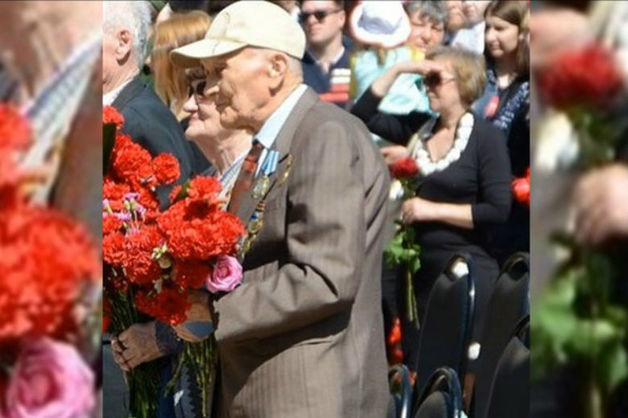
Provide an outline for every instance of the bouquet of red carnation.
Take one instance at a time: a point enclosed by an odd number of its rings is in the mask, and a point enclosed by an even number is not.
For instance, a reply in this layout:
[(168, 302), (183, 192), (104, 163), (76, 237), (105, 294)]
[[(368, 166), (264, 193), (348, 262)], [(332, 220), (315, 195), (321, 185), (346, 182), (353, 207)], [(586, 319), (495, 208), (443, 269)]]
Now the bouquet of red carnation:
[[(186, 320), (186, 313), (190, 307), (188, 296), (189, 290), (205, 288), (212, 292), (232, 290), (242, 280), (241, 269), (239, 277), (230, 274), (230, 286), (215, 286), (226, 279), (224, 272), (226, 259), (236, 264), (237, 245), (244, 234), (244, 228), (236, 216), (224, 210), (224, 201), (220, 198), (221, 186), (217, 179), (209, 177), (196, 177), (171, 191), (171, 207), (161, 212), (155, 193), (157, 187), (174, 183), (179, 177), (179, 164), (173, 156), (165, 154), (153, 157), (147, 151), (120, 132), (121, 122), (111, 109), (107, 109), (103, 122), (116, 125), (115, 141), (109, 160), (109, 167), (103, 183), (103, 257), (107, 265), (106, 289), (112, 314), (111, 321), (114, 333), (121, 332), (138, 321), (137, 310), (165, 323), (176, 326)], [(192, 370), (199, 370), (198, 379), (207, 379), (208, 360), (198, 364), (198, 359), (203, 358), (211, 348), (201, 344), (187, 344), (182, 359), (195, 363)], [(132, 411), (139, 416), (151, 416), (155, 405), (145, 406), (152, 398), (145, 392)], [(150, 377), (137, 377), (138, 388)]]
[[(69, 416), (89, 416), (95, 404), (93, 372), (86, 364), (76, 347), (76, 342), (86, 339), (84, 324), (87, 318), (82, 302), (85, 298), (85, 292), (96, 286), (100, 276), (100, 265), (95, 245), (83, 228), (71, 219), (56, 210), (31, 203), (22, 189), (26, 174), (17, 167), (18, 156), (30, 145), (30, 130), (27, 121), (13, 108), (0, 104), (0, 253), (0, 317), (0, 416), (20, 417)], [(32, 381), (36, 376), (38, 384), (33, 386)]]
[[(389, 244), (384, 253), (385, 259), (389, 266), (394, 267), (400, 265), (405, 266), (406, 276), (405, 296), (404, 298), (406, 306), (406, 319), (415, 324), (418, 328), (418, 312), (417, 305), (413, 288), (412, 277), (420, 269), (420, 247), (416, 242), (414, 229), (410, 226), (397, 221), (397, 230), (393, 239)], [(420, 186), (419, 167), (415, 159), (411, 157), (408, 157), (400, 160), (389, 168), (392, 175), (396, 182), (390, 188), (394, 190), (395, 185), (401, 186), (400, 193), (394, 193), (405, 200), (415, 197)]]
[(529, 209), (530, 203), (530, 168), (528, 168), (525, 177), (516, 178), (512, 181), (511, 188), (516, 201), (522, 204), (525, 204)]

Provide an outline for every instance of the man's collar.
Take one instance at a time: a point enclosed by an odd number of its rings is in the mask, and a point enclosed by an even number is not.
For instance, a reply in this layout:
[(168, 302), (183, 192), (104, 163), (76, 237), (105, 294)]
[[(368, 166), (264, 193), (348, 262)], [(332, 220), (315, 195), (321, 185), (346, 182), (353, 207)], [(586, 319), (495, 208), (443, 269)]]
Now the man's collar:
[(308, 87), (304, 84), (301, 84), (296, 88), (270, 116), (264, 123), (259, 131), (255, 134), (254, 138), (262, 144), (266, 148), (271, 148), (274, 143), (279, 132), (299, 100)]
[(103, 94), (102, 98), (103, 102), (103, 106), (113, 105), (112, 104), (116, 99), (124, 88), (125, 87), (136, 77), (134, 76), (133, 76), (111, 91), (105, 94)]

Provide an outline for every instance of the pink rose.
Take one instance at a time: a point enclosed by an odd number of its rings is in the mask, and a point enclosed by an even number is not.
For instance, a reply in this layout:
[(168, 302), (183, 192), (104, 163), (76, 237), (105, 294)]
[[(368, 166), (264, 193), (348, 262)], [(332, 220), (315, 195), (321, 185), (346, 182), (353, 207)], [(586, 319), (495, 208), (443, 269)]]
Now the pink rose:
[(206, 289), (212, 293), (225, 292), (232, 292), (242, 280), (242, 267), (236, 258), (229, 256), (220, 256), (217, 261), (210, 276), (206, 280)]
[(94, 377), (90, 368), (86, 365), (78, 352), (73, 346), (46, 338), (40, 338), (26, 343), (23, 347), (10, 378), (6, 393), (6, 404), (9, 418), (84, 418), (89, 416), (95, 406), (94, 389)]

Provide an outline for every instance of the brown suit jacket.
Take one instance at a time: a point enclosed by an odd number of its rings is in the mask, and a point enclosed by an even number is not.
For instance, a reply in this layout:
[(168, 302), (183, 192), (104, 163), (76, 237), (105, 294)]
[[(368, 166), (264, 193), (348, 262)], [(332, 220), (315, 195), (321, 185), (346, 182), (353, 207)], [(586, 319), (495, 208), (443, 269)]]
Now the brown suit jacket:
[(216, 333), (221, 366), (220, 415), (225, 417), (320, 418), (385, 417), (388, 392), (381, 305), (380, 277), (389, 179), (386, 168), (363, 123), (335, 106), (321, 102), (313, 91), (308, 89), (299, 101), (281, 130), (273, 146), (283, 159), (289, 152), (295, 159), (287, 182), (271, 190), (267, 199), (263, 228), (244, 260), (244, 284), (214, 303), (218, 317)]

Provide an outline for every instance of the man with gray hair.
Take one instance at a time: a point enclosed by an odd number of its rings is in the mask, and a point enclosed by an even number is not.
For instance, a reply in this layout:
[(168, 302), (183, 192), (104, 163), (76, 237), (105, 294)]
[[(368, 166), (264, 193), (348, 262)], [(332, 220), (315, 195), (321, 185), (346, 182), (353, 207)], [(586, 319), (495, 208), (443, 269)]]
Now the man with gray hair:
[[(388, 392), (382, 316), (380, 278), (389, 179), (386, 168), (363, 123), (338, 107), (320, 100), (316, 92), (306, 86), (298, 63), (305, 51), (306, 38), (302, 29), (281, 7), (269, 2), (235, 2), (217, 15), (204, 39), (172, 51), (172, 59), (181, 66), (203, 66), (208, 74), (207, 85), (212, 87), (223, 127), (243, 129), (254, 135), (253, 144), (232, 189), (228, 209), (242, 220), (248, 232), (243, 245), (243, 283), (216, 301), (194, 300), (187, 320), (214, 322), (220, 365), (218, 416), (271, 418), (306, 417), (344, 418), (349, 417), (378, 418), (385, 416)], [(189, 341), (199, 341), (179, 325), (177, 335)]]
[[(154, 156), (163, 153), (172, 154), (179, 161), (181, 173), (178, 183), (183, 183), (191, 174), (191, 149), (175, 116), (163, 103), (150, 86), (144, 83), (139, 77), (145, 56), (148, 33), (151, 22), (150, 5), (145, 1), (105, 1), (103, 9), (103, 72), (102, 76), (103, 106), (112, 104), (126, 119), (122, 130)], [(170, 367), (170, 354), (178, 348), (169, 341), (176, 339), (170, 327), (155, 321), (145, 323), (136, 323), (112, 339), (106, 334), (103, 339), (104, 396), (107, 401), (104, 405), (104, 415), (108, 417), (121, 417), (129, 414), (122, 410), (126, 395), (125, 386), (118, 369), (113, 363), (112, 357), (125, 372), (146, 362), (161, 358), (163, 367)], [(171, 187), (159, 187), (156, 193), (162, 208), (167, 208)], [(167, 398), (160, 397), (160, 416), (173, 416)]]
[[(166, 152), (174, 155), (179, 161), (181, 168), (181, 182), (188, 178), (191, 172), (191, 149), (176, 118), (161, 101), (150, 86), (143, 83), (139, 76), (144, 61), (149, 28), (151, 23), (150, 6), (147, 1), (105, 1), (103, 11), (103, 105), (112, 105), (125, 116), (124, 132), (154, 155)], [(157, 189), (157, 194), (162, 207), (167, 206), (169, 187)]]

